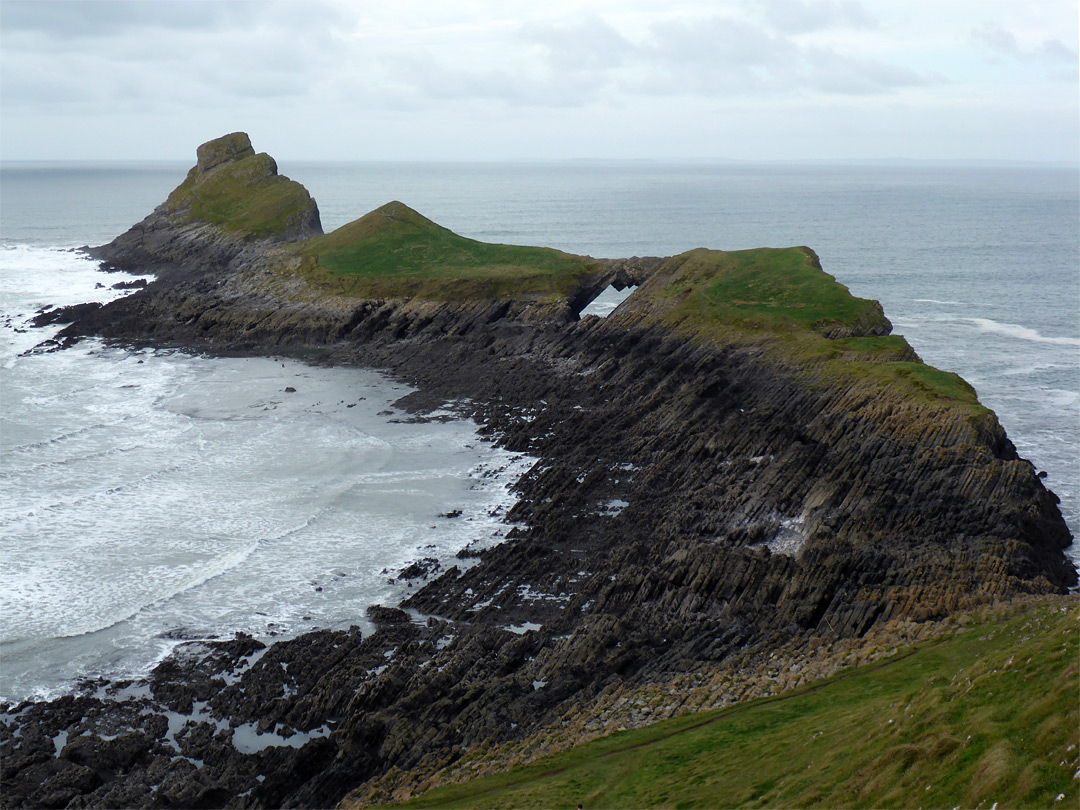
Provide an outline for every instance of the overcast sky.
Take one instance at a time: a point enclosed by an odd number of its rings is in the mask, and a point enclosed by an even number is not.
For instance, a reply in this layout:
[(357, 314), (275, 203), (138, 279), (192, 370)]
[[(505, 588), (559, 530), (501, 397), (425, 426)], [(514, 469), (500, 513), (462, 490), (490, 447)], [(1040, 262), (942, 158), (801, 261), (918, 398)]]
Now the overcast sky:
[(433, 160), (604, 158), (731, 158), (735, 159), (962, 158), (1077, 162), (1080, 138), (1076, 0), (410, 0), (74, 0), (0, 0), (0, 156), (4, 159), (190, 159), (197, 144), (233, 130), (249, 131), (256, 148), (280, 159)]

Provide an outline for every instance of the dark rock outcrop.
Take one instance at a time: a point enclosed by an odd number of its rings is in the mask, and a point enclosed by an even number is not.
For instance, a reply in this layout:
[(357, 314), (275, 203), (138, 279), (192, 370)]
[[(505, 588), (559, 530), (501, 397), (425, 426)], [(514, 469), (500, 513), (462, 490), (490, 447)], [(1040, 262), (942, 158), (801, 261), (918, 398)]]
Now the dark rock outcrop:
[[(1021, 594), (1061, 593), (1078, 579), (1061, 551), (1071, 540), (1052, 494), (1014, 449), (992, 412), (838, 363), (779, 352), (743, 324), (717, 334), (673, 314), (671, 289), (689, 258), (606, 261), (558, 307), (520, 300), (359, 299), (311, 284), (278, 237), (236, 235), (209, 221), (185, 219), (167, 205), (95, 255), (123, 268), (161, 271), (155, 283), (105, 307), (52, 314), (53, 321), (75, 320), (61, 338), (85, 335), (222, 352), (287, 352), (323, 361), (384, 367), (419, 387), (427, 403), (462, 400), (490, 438), (541, 459), (520, 482), (507, 542), (483, 553), (470, 569), (424, 560), (400, 574), (428, 581), (399, 608), (371, 608), (376, 633), (318, 631), (265, 648), (250, 639), (187, 646), (153, 673), (146, 688), (102, 686), (85, 695), (11, 708), (0, 726), (6, 806), (326, 806), (390, 768), (430, 773), (477, 745), (513, 740), (558, 719), (568, 706), (584, 706), (612, 684), (649, 684), (714, 667), (733, 655), (752, 658), (807, 639), (855, 638), (895, 620), (918, 621)], [(880, 307), (864, 306), (853, 319), (814, 322), (813, 337), (867, 353), (889, 329)], [(257, 155), (241, 139), (200, 149), (195, 175), (225, 171)], [(642, 287), (607, 320), (575, 316), (608, 283)], [(917, 377), (917, 357), (901, 342), (889, 345), (888, 362)]]

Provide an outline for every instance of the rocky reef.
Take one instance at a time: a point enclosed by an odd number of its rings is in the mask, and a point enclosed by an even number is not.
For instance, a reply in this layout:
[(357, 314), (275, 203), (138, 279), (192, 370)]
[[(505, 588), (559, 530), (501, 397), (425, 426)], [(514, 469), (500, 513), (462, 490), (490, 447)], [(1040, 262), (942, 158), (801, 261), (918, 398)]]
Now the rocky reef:
[[(377, 633), (319, 631), (267, 647), (249, 638), (187, 644), (141, 684), (96, 684), (54, 702), (5, 707), (0, 732), (4, 806), (330, 806), (373, 779), (407, 787), (481, 747), (508, 743), (565, 721), (615, 692), (707, 676), (735, 660), (747, 667), (784, 651), (843, 641), (1021, 595), (1063, 593), (1078, 577), (1061, 551), (1072, 541), (1055, 500), (963, 379), (923, 364), (874, 302), (853, 298), (804, 247), (731, 252), (696, 250), (669, 258), (593, 259), (541, 248), (489, 245), (460, 237), (395, 201), (325, 236), (312, 198), (238, 133), (204, 144), (188, 177), (146, 220), (93, 253), (107, 268), (156, 273), (156, 281), (109, 305), (49, 314), (68, 321), (59, 344), (92, 335), (131, 344), (179, 346), (203, 351), (273, 353), (387, 369), (419, 388), (404, 404), (419, 412), (455, 400), (475, 417), (492, 440), (540, 459), (520, 482), (506, 542), (448, 567), (399, 606), (370, 609)], [(579, 316), (582, 310), (608, 284), (637, 287), (611, 317)]]

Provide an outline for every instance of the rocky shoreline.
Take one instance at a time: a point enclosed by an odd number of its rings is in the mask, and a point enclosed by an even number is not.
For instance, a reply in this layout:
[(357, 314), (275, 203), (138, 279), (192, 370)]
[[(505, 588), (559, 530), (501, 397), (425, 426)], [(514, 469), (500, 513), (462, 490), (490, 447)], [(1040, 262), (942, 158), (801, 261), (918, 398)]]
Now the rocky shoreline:
[[(695, 257), (588, 261), (569, 296), (361, 296), (311, 273), (309, 260), (290, 247), (321, 232), (313, 200), (295, 192), (283, 226), (269, 235), (207, 221), (180, 188), (142, 224), (92, 254), (110, 268), (156, 273), (156, 281), (111, 304), (44, 314), (54, 322), (70, 321), (55, 346), (92, 335), (129, 344), (171, 346), (209, 352), (287, 354), (316, 362), (356, 364), (388, 370), (419, 389), (402, 404), (421, 414), (454, 400), (479, 422), (488, 438), (540, 460), (520, 481), (507, 542), (480, 553), (474, 565), (442, 570), (399, 606), (370, 609), (378, 632), (318, 631), (266, 647), (250, 638), (185, 645), (141, 684), (96, 684), (53, 702), (2, 708), (3, 806), (76, 807), (153, 806), (224, 807), (332, 806), (356, 789), (371, 799), (404, 794), (476, 749), (506, 746), (587, 715), (613, 695), (707, 678), (726, 665), (741, 674), (795, 651), (847, 644), (1022, 595), (1063, 594), (1078, 578), (1061, 551), (1072, 541), (1051, 494), (1015, 450), (991, 412), (912, 389), (834, 373), (831, 366), (780, 353), (747, 330), (705, 336), (667, 318)], [(187, 183), (198, 185), (242, 165), (253, 189), (281, 186), (243, 137), (229, 136), (203, 146)], [(815, 326), (815, 340), (863, 352), (890, 331), (880, 307), (863, 307), (857, 319)], [(581, 308), (608, 284), (642, 286), (609, 318), (578, 317)], [(908, 374), (918, 359), (902, 346), (890, 360)], [(409, 214), (388, 205), (380, 215), (390, 219)]]

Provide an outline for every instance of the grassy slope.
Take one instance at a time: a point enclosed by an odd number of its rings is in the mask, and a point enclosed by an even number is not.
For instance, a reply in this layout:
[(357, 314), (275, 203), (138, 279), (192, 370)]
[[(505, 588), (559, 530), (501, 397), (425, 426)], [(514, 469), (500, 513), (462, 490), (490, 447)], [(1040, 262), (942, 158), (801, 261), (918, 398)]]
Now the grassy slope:
[(877, 302), (853, 297), (847, 289), (821, 270), (813, 253), (805, 248), (761, 248), (731, 252), (699, 249), (682, 255), (673, 282), (661, 294), (668, 298), (686, 298), (679, 303), (686, 317), (695, 314), (763, 329), (774, 329), (794, 325), (807, 329), (818, 329), (832, 324), (854, 326), (880, 312)]
[[(939, 371), (918, 361), (908, 343), (900, 336), (828, 338), (829, 332), (843, 329), (857, 335), (884, 321), (879, 302), (853, 297), (846, 287), (822, 271), (815, 255), (807, 248), (798, 247), (727, 252), (699, 249), (677, 256), (635, 295), (650, 299), (656, 322), (688, 332), (698, 339), (767, 345), (785, 358), (815, 365), (833, 375), (855, 376), (865, 383), (887, 385), (929, 402), (958, 404), (976, 414), (985, 414), (972, 388), (955, 374)], [(337, 293), (361, 297), (411, 297), (435, 300), (511, 298), (555, 302), (568, 300), (585, 279), (600, 269), (591, 259), (544, 248), (490, 244), (464, 238), (432, 222), (400, 202), (391, 202), (327, 235), (311, 239), (302, 246), (302, 271), (309, 279)]]
[(1078, 608), (1075, 598), (1017, 604), (1003, 613), (987, 615), (953, 636), (927, 642), (882, 663), (849, 671), (799, 690), (710, 713), (690, 715), (601, 739), (508, 773), (432, 791), (405, 806), (416, 807), (584, 807), (991, 807), (1077, 807), (1080, 803), (1078, 693)]
[(170, 194), (165, 207), (187, 221), (200, 221), (220, 226), (229, 232), (258, 237), (275, 236), (286, 232), (297, 225), (299, 218), (310, 203), (310, 196), (304, 186), (276, 173), (276, 163), (265, 152), (236, 159), (205, 173), (192, 169), (183, 183)]
[(399, 295), (405, 293), (415, 297), (441, 299), (471, 297), (527, 297), (565, 300), (597, 266), (592, 260), (546, 248), (485, 243), (462, 237), (432, 222), (400, 202), (391, 202), (327, 235), (309, 240), (302, 248), (307, 273), (333, 279), (354, 295)]
[(699, 249), (672, 258), (641, 290), (656, 304), (649, 319), (699, 340), (721, 345), (730, 344), (755, 345), (778, 359), (804, 367), (809, 373), (834, 381), (841, 378), (866, 386), (880, 387), (937, 405), (960, 406), (968, 415), (984, 416), (989, 412), (978, 403), (975, 390), (958, 375), (923, 364), (903, 337), (893, 335), (835, 338), (827, 335), (843, 334), (866, 335), (885, 326), (884, 315), (878, 302), (852, 296), (846, 287), (822, 270), (814, 253), (805, 247), (769, 248), (729, 252)]
[[(836, 332), (860, 335), (886, 324), (879, 302), (853, 297), (847, 288), (821, 269), (815, 254), (805, 247), (727, 252), (699, 249), (669, 259), (634, 296), (647, 321), (682, 332), (693, 339), (719, 344), (757, 345), (790, 365), (792, 361), (833, 382), (838, 378), (941, 406), (962, 408), (968, 415), (985, 416), (988, 412), (978, 403), (975, 391), (957, 375), (924, 365), (901, 336), (828, 337)], [(583, 282), (601, 270), (594, 260), (545, 248), (491, 244), (464, 238), (438, 225), (399, 202), (392, 202), (329, 234), (303, 243), (301, 273), (326, 290), (353, 297), (407, 297), (435, 300), (510, 299), (556, 303), (569, 301)]]

